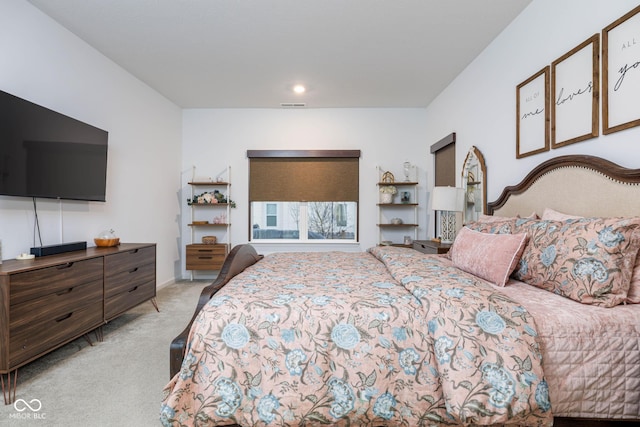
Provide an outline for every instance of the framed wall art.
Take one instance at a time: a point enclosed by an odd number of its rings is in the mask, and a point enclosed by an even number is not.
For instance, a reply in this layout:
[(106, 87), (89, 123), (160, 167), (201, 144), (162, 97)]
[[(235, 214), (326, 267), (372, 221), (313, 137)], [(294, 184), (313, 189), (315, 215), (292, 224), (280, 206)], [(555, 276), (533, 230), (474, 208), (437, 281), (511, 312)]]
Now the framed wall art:
[(549, 130), (550, 126), (549, 101), (549, 81), (550, 67), (547, 66), (517, 86), (516, 91), (516, 158), (521, 158), (549, 150)]
[(637, 97), (640, 92), (640, 5), (602, 30), (603, 86), (603, 133), (608, 134), (640, 125), (640, 104)]
[(551, 70), (551, 93), (553, 97), (550, 105), (552, 118), (551, 137), (551, 148), (555, 148), (589, 139), (599, 135), (599, 33), (591, 37), (552, 63)]

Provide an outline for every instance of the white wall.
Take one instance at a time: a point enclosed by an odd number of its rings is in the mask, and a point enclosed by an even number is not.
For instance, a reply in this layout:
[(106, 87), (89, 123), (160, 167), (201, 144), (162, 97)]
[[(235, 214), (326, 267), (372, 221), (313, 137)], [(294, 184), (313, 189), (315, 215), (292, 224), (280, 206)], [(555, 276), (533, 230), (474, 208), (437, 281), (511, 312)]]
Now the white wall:
[[(38, 216), (44, 245), (75, 241), (88, 241), (92, 247), (94, 238), (101, 230), (113, 228), (123, 242), (157, 242), (157, 278), (160, 285), (170, 282), (179, 274), (179, 213), (180, 205), (177, 192), (180, 176), (181, 110), (42, 13), (25, 0), (3, 0), (0, 4), (0, 89), (108, 131), (109, 141), (106, 203), (38, 200)], [(31, 199), (0, 196), (0, 235), (4, 259), (12, 258), (34, 246), (34, 213)]]
[[(426, 167), (430, 161), (429, 148), (431, 141), (425, 139), (426, 129), (423, 109), (190, 109), (183, 112), (183, 193), (182, 197), (184, 245), (190, 243), (190, 231), (186, 225), (190, 217), (186, 201), (191, 192), (186, 183), (191, 179), (191, 167), (196, 165), (196, 176), (215, 176), (229, 164), (232, 168), (232, 199), (237, 202), (237, 208), (232, 210), (232, 245), (248, 242), (248, 163), (246, 151), (252, 149), (361, 149), (360, 170), (360, 244), (356, 249), (365, 249), (378, 243), (377, 212), (378, 193), (376, 184), (378, 179), (376, 165), (391, 171), (401, 179), (403, 162), (407, 160), (418, 166), (419, 181), (420, 223), (426, 223), (425, 195), (428, 175)], [(266, 253), (275, 248), (256, 244), (261, 252)], [(420, 227), (419, 237), (426, 238), (426, 228)], [(297, 247), (280, 245), (279, 250), (291, 250)]]
[(588, 154), (602, 157), (626, 167), (640, 168), (640, 126), (516, 160), (516, 124), (515, 120), (516, 86), (555, 60), (635, 7), (638, 2), (633, 0), (604, 1), (600, 0), (534, 0), (454, 82), (426, 109), (426, 141), (434, 141), (452, 130), (457, 133), (456, 156), (459, 170), (470, 145), (476, 145), (484, 155), (487, 165), (488, 201), (494, 201), (506, 185), (516, 184), (536, 165), (552, 157), (571, 154)]

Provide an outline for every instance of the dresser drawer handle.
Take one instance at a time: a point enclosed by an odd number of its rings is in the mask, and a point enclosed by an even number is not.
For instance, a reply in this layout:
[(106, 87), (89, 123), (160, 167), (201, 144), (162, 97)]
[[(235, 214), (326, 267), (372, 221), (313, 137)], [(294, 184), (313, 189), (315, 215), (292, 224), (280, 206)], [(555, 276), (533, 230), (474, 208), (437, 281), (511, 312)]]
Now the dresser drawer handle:
[(129, 271), (130, 274), (135, 272), (138, 271), (139, 268), (137, 267)]
[(134, 249), (128, 252), (131, 254), (134, 254), (138, 252), (140, 250), (138, 249)]
[(130, 293), (136, 291), (138, 288), (138, 286), (135, 286), (135, 287), (129, 290), (128, 292)]
[(72, 287), (56, 292), (56, 295), (61, 296), (65, 294), (71, 293), (72, 292), (74, 288)]
[(202, 252), (211, 253), (214, 251), (211, 249), (198, 249), (198, 252)]
[(66, 269), (72, 267), (74, 263), (72, 262), (68, 262), (68, 263), (56, 266), (57, 269), (59, 270)]
[(203, 259), (210, 260), (214, 257), (208, 256), (199, 256), (198, 259)]
[(61, 322), (65, 320), (70, 318), (73, 314), (73, 312), (67, 314), (55, 319), (56, 322)]

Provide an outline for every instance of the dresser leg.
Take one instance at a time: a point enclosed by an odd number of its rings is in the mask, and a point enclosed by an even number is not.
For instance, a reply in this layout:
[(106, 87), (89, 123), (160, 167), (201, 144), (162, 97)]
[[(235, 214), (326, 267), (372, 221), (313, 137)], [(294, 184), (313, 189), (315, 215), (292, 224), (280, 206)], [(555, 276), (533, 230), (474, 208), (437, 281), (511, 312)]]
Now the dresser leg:
[[(17, 378), (18, 368), (13, 371), (5, 374), (0, 374), (0, 378), (1, 384), (4, 400), (4, 404), (8, 405), (14, 402), (15, 398), (17, 382)], [(11, 376), (11, 375), (13, 372), (13, 382)]]
[(156, 310), (158, 313), (159, 311), (159, 309), (156, 298), (154, 296), (150, 301)]
[(94, 330), (96, 338), (97, 341), (102, 342), (103, 342), (104, 338), (103, 333), (103, 328), (104, 327), (100, 326)]
[(91, 341), (91, 336), (90, 338), (89, 333), (87, 333), (83, 335), (84, 338), (90, 346), (92, 346), (94, 345), (92, 339)]

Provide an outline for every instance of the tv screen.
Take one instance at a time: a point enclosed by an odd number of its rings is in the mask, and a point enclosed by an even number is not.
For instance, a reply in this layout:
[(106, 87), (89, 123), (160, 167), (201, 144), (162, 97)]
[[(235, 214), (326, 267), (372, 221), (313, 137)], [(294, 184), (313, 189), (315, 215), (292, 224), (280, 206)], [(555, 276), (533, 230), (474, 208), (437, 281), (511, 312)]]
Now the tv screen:
[(2, 91), (0, 91), (0, 195), (96, 201), (105, 201), (107, 160), (108, 132)]

